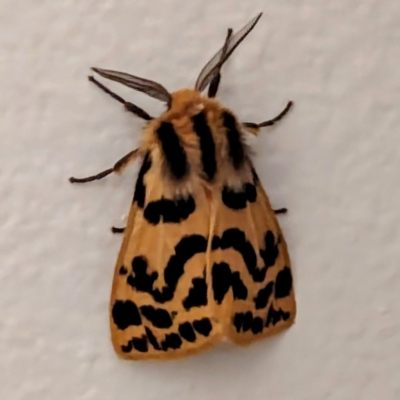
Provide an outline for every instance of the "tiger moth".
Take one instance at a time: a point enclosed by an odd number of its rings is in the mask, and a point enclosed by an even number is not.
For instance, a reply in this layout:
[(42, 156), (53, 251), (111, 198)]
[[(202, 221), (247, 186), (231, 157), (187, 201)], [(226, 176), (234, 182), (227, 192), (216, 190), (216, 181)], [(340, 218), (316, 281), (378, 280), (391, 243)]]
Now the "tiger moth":
[(126, 228), (112, 228), (124, 235), (114, 274), (109, 312), (112, 342), (117, 355), (124, 359), (171, 359), (192, 354), (226, 340), (242, 346), (278, 333), (293, 325), (296, 313), (296, 306), (290, 262), (286, 244), (276, 217), (287, 209), (273, 210), (254, 168), (245, 139), (246, 132), (257, 135), (261, 127), (272, 125), (283, 117), (291, 107), (291, 101), (276, 118), (260, 123), (240, 122), (234, 113), (215, 99), (221, 79), (221, 67), (262, 17), (260, 13), (236, 33), (229, 29), (222, 47), (201, 70), (193, 89), (184, 89), (171, 93), (158, 83), (125, 73), (97, 68), (92, 69), (99, 75), (144, 93), (165, 103), (167, 109), (158, 117), (152, 117), (140, 107), (124, 100), (90, 75), (89, 80), (124, 105), (127, 110), (146, 121), (142, 139), (138, 148), (130, 152), (109, 169), (88, 178), (70, 178), (71, 182), (83, 183), (100, 179), (114, 172), (118, 173), (137, 158), (141, 162)]

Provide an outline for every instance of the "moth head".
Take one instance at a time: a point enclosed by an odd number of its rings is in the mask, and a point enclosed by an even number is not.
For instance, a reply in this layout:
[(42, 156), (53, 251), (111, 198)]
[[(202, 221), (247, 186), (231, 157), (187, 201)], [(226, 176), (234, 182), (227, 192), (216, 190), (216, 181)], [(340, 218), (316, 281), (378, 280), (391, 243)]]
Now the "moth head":
[(176, 116), (183, 115), (192, 116), (197, 114), (202, 111), (205, 107), (205, 101), (207, 101), (200, 92), (192, 89), (183, 89), (172, 93), (172, 99), (170, 111), (170, 114)]
[(241, 29), (237, 32), (233, 34), (233, 30), (229, 27), (223, 47), (208, 61), (201, 71), (195, 83), (195, 90), (201, 92), (205, 90), (208, 85), (210, 85), (209, 89), (209, 96), (214, 98), (214, 95), (210, 95), (213, 92), (212, 87), (219, 83), (221, 66), (224, 64), (234, 51), (253, 29), (258, 22), (262, 15), (262, 13), (260, 13), (249, 22)]

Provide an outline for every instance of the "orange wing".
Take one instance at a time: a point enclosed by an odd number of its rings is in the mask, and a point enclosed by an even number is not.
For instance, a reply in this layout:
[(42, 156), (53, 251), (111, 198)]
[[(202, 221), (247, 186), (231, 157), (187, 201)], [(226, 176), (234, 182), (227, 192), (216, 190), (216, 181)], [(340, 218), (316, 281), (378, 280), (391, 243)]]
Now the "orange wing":
[(275, 215), (266, 194), (254, 171), (254, 181), (244, 185), (241, 193), (224, 188), (217, 202), (215, 229), (212, 245), (212, 266), (211, 272), (214, 299), (218, 305), (216, 318), (224, 325), (224, 334), (236, 344), (245, 344), (261, 338), (275, 334), (292, 325), (296, 314), (296, 308), (290, 263), (285, 241)]
[(168, 190), (160, 176), (157, 162), (152, 165), (150, 153), (145, 157), (137, 182), (134, 201), (129, 217), (124, 239), (117, 263), (113, 283), (110, 307), (110, 319), (112, 339), (115, 350), (120, 357), (130, 359), (167, 358), (178, 357), (195, 352), (210, 345), (217, 340), (221, 330), (214, 316), (214, 302), (210, 301), (208, 276), (210, 243), (209, 242), (210, 203), (204, 190), (199, 190), (188, 197), (175, 202), (166, 198)]

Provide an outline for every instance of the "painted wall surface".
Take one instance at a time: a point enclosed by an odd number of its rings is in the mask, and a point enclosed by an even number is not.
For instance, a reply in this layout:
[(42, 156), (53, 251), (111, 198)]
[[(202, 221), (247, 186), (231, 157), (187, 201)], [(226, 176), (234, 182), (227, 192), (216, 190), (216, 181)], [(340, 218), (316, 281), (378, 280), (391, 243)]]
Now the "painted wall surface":
[[(311, 0), (156, 0), (59, 1), (0, 0), (0, 304), (0, 399), (9, 400), (207, 399), (292, 400), (399, 400), (400, 394), (400, 6), (398, 0), (331, 1)], [(239, 28), (261, 10), (266, 14), (225, 68), (219, 98), (245, 120), (260, 121), (276, 115), (291, 98), (296, 106), (283, 122), (249, 141), (254, 145), (256, 166), (274, 207), (288, 207), (289, 215), (279, 217), (291, 252), (298, 302), (297, 323), (286, 333), (244, 349), (224, 345), (194, 357), (170, 363), (134, 363), (117, 360), (109, 341), (108, 304), (113, 269), (121, 238), (110, 233), (110, 225), (123, 225), (130, 204), (138, 166), (99, 182), (77, 187), (68, 182), (69, 175), (85, 176), (105, 169), (137, 145), (143, 123), (91, 84), (86, 77), (91, 66), (121, 70), (156, 80), (171, 90), (192, 85), (201, 67), (222, 43), (228, 27)], [(127, 88), (110, 84), (119, 93), (155, 115), (163, 109), (160, 103)]]

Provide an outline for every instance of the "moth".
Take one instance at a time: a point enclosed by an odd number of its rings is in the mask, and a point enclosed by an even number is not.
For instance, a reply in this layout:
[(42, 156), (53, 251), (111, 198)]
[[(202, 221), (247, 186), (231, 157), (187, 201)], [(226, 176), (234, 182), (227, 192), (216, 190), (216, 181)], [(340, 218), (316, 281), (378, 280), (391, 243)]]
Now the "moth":
[(192, 354), (225, 340), (242, 345), (276, 334), (293, 324), (296, 313), (296, 307), (290, 262), (286, 244), (275, 214), (285, 212), (286, 209), (273, 210), (253, 165), (245, 139), (246, 133), (258, 135), (260, 128), (272, 125), (283, 117), (291, 107), (291, 101), (276, 118), (260, 123), (240, 122), (234, 113), (215, 99), (221, 79), (221, 67), (262, 17), (260, 13), (236, 33), (229, 29), (222, 47), (201, 70), (193, 89), (184, 89), (171, 93), (159, 83), (125, 73), (97, 68), (92, 69), (99, 75), (144, 93), (165, 103), (167, 109), (158, 117), (152, 117), (146, 111), (115, 94), (90, 75), (89, 80), (124, 105), (127, 110), (146, 121), (140, 146), (126, 155), (111, 168), (88, 178), (70, 178), (71, 182), (83, 183), (100, 179), (114, 172), (119, 173), (131, 162), (139, 158), (141, 165), (138, 175), (126, 228), (113, 228), (113, 232), (123, 232), (124, 236), (115, 269), (109, 312), (112, 342), (116, 352), (122, 359), (170, 359)]

